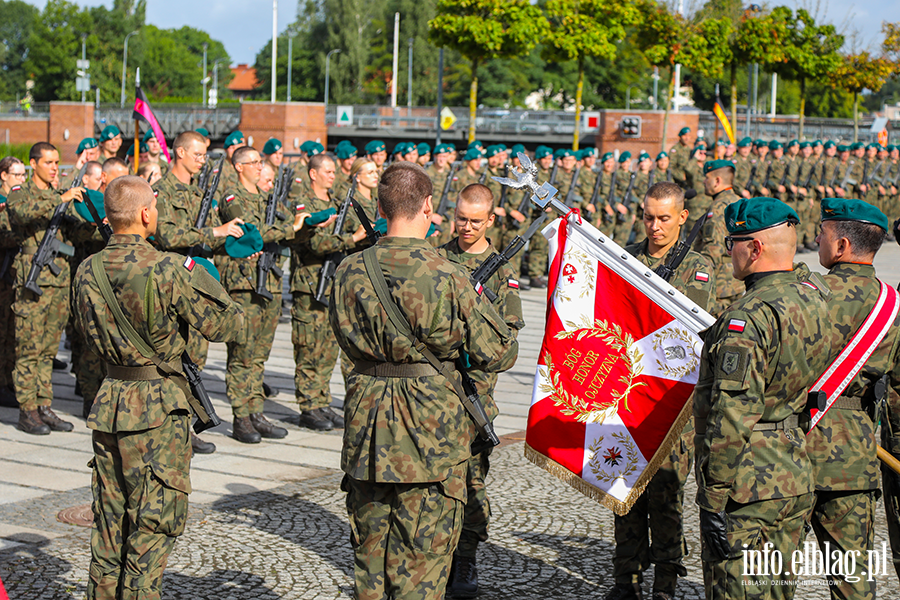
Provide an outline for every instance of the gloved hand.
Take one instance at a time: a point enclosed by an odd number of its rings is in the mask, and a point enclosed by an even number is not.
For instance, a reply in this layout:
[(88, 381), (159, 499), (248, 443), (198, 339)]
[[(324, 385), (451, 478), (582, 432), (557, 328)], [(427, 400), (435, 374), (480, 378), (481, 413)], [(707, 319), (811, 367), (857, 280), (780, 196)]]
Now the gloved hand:
[(700, 509), (700, 522), (701, 534), (704, 544), (712, 556), (719, 560), (725, 560), (730, 556), (731, 550), (727, 534), (726, 514), (724, 511), (715, 513)]

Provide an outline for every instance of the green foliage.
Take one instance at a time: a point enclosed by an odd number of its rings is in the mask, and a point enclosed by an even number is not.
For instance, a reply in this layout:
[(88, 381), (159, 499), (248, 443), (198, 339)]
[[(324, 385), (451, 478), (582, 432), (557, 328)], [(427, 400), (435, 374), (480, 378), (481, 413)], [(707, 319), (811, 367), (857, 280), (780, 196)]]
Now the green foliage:
[(786, 59), (783, 63), (774, 65), (776, 72), (789, 79), (801, 81), (808, 79), (824, 81), (834, 74), (841, 64), (841, 59), (838, 53), (844, 42), (844, 36), (837, 34), (834, 26), (830, 24), (817, 25), (806, 10), (800, 9), (787, 23), (788, 36), (780, 46), (784, 50)]
[(28, 165), (29, 161), (29, 155), (31, 144), (10, 144), (0, 143), (0, 157), (11, 156), (18, 158)]
[(640, 21), (641, 15), (636, 4), (629, 2), (620, 2), (616, 0), (547, 0), (543, 7), (550, 25), (549, 34), (544, 42), (542, 54), (548, 61), (561, 62), (568, 60), (582, 61), (587, 56), (611, 60), (616, 56), (617, 46), (626, 36), (626, 27), (634, 25)]
[(0, 13), (3, 17), (0, 21), (0, 70), (4, 74), (0, 79), (0, 100), (15, 100), (17, 91), (23, 97), (25, 92), (25, 82), (28, 78), (28, 73), (24, 64), (29, 50), (28, 43), (39, 13), (35, 7), (20, 0), (12, 0), (8, 1), (0, 0)]
[[(195, 97), (199, 101), (202, 94), (202, 70), (203, 44), (208, 44), (207, 61), (210, 80), (207, 89), (212, 89), (212, 76), (214, 60), (222, 58), (218, 68), (220, 96), (231, 78), (228, 56), (222, 43), (214, 40), (205, 32), (186, 26), (179, 29), (163, 30), (150, 25), (144, 27), (138, 37), (142, 38), (143, 56), (138, 62), (129, 57), (129, 71), (132, 65), (141, 67), (141, 86), (151, 97), (162, 98), (169, 96)], [(133, 87), (126, 87), (126, 91), (133, 95)]]

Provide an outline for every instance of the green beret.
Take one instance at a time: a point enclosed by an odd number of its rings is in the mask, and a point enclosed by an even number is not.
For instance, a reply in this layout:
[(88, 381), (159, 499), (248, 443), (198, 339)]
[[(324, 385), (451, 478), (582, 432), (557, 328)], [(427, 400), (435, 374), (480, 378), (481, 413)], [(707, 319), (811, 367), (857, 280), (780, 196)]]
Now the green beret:
[(371, 155), (385, 150), (385, 142), (378, 140), (374, 140), (366, 143), (365, 150), (366, 154)]
[(275, 138), (271, 138), (264, 144), (262, 152), (265, 155), (271, 155), (275, 153), (282, 148), (282, 142)]
[(213, 262), (205, 258), (197, 256), (199, 257), (193, 257), (192, 260), (197, 264), (205, 268), (208, 273), (217, 281), (220, 281), (221, 279), (220, 273), (213, 263)]
[(396, 144), (390, 154), (395, 155), (399, 154), (401, 155), (405, 153), (406, 144), (405, 142), (401, 142), (397, 144)]
[(631, 158), (631, 154), (629, 151), (625, 151), (620, 154), (618, 161), (620, 164), (624, 163), (630, 159)]
[(239, 224), (244, 233), (239, 239), (232, 236), (227, 237), (225, 243), (225, 250), (228, 255), (234, 258), (246, 258), (262, 250), (263, 248), (263, 240), (259, 231), (255, 225), (250, 223)]
[(668, 158), (668, 154), (664, 151), (661, 151), (657, 156), (655, 160), (658, 161), (662, 159), (663, 158)]
[(210, 137), (210, 133), (206, 128), (202, 127), (195, 129), (195, 133), (196, 132), (202, 135), (203, 137), (208, 138)]
[(804, 149), (810, 147), (811, 145), (811, 143), (807, 141), (803, 141), (799, 143), (799, 145), (800, 149)]
[(495, 156), (502, 153), (503, 151), (499, 145), (491, 145), (486, 148), (485, 155), (488, 158)]
[(152, 138), (156, 138), (155, 133), (152, 128), (149, 128), (145, 133), (142, 139), (143, 143), (148, 141)]
[(348, 143), (343, 145), (339, 144), (335, 151), (337, 158), (341, 160), (345, 160), (355, 156), (358, 154), (358, 149)]
[(76, 151), (76, 154), (80, 154), (87, 149), (97, 148), (98, 144), (97, 140), (93, 138), (84, 138), (79, 144)]
[(314, 143), (312, 140), (306, 140), (300, 145), (299, 150), (302, 152), (307, 153), (310, 147), (310, 145)]
[(646, 160), (650, 160), (651, 159), (650, 155), (646, 152), (642, 151), (638, 157), (639, 162)]
[(679, 136), (683, 136), (689, 134), (692, 130), (688, 127), (682, 127), (684, 128), (680, 129), (678, 134)]
[(799, 140), (795, 139), (791, 139), (786, 145), (785, 148), (790, 148), (795, 146), (799, 146)]
[(606, 162), (607, 160), (611, 160), (615, 158), (613, 152), (605, 152), (600, 159), (601, 162)]
[(535, 153), (535, 160), (539, 160), (547, 156), (552, 156), (553, 152), (551, 148), (546, 146), (542, 145), (536, 148)]
[(745, 137), (736, 143), (737, 147), (745, 147), (750, 146), (754, 143), (750, 137)]
[(715, 145), (718, 146), (728, 147), (729, 143), (728, 141), (724, 139), (718, 139)]
[[(139, 146), (139, 150), (141, 153), (145, 153), (149, 152), (149, 148), (146, 142), (141, 142)], [(127, 156), (132, 157), (134, 156), (134, 147), (133, 142), (129, 147), (127, 152)]]
[(463, 158), (464, 161), (480, 160), (482, 157), (481, 151), (477, 148), (473, 147), (473, 148), (468, 149), (466, 153)]
[(697, 146), (691, 151), (690, 157), (694, 157), (697, 153), (701, 151), (705, 152), (706, 150), (706, 146), (702, 144)]
[(556, 158), (562, 158), (566, 157), (575, 156), (575, 154), (573, 150), (566, 148), (558, 149), (555, 154)]
[(316, 142), (312, 142), (308, 148), (307, 153), (310, 157), (323, 153), (325, 149), (323, 145)]
[(723, 168), (730, 168), (735, 171), (735, 165), (731, 160), (717, 159), (719, 160), (714, 160), (704, 163), (703, 170), (704, 175), (712, 171)]
[(421, 156), (431, 153), (431, 148), (429, 144), (422, 142), (424, 143), (419, 143), (416, 147), (419, 154)]
[(242, 143), (244, 143), (244, 136), (242, 132), (237, 130), (227, 136), (224, 142), (224, 148), (227, 149), (232, 146)]
[(864, 146), (861, 142), (852, 143), (849, 147), (851, 151), (855, 151), (855, 150), (863, 148)]
[(467, 149), (478, 148), (476, 149), (483, 150), (484, 146), (481, 141), (477, 140), (472, 141), (467, 147)]
[(520, 144), (516, 144), (512, 146), (511, 152), (513, 156), (517, 156), (518, 153), (522, 153), (524, 154), (526, 150), (525, 149), (524, 145)]
[(753, 142), (755, 146), (759, 147), (766, 146), (767, 146), (767, 143), (765, 141), (761, 139), (758, 139)]
[(886, 232), (888, 231), (888, 219), (879, 209), (866, 202), (857, 199), (843, 198), (824, 198), (821, 202), (821, 217), (822, 221), (834, 220), (839, 221), (854, 221), (873, 224), (878, 226)]
[(768, 146), (770, 150), (774, 150), (783, 148), (782, 144), (776, 140), (773, 140), (769, 142)]
[(866, 150), (872, 149), (873, 148), (877, 149), (879, 146), (879, 145), (875, 143), (871, 143), (866, 146)]
[(896, 146), (891, 144), (886, 147), (886, 150), (889, 152), (893, 152), (896, 148)]
[(597, 156), (597, 151), (596, 147), (592, 146), (591, 146), (584, 148), (581, 150), (583, 158), (584, 157), (593, 156)]
[(452, 146), (448, 144), (440, 144), (435, 147), (433, 154), (435, 155), (449, 153), (452, 151)]
[(814, 141), (811, 143), (812, 147), (821, 146), (823, 145), (823, 142), (820, 140), (818, 139)]
[(316, 226), (326, 221), (338, 211), (333, 207), (320, 211), (312, 213), (304, 222), (304, 225)]
[(100, 141), (102, 142), (110, 140), (121, 134), (120, 130), (114, 125), (109, 125), (103, 129), (100, 135)]
[(749, 199), (742, 199), (727, 206), (725, 210), (725, 223), (730, 234), (747, 234), (756, 232), (780, 225), (787, 222), (798, 224), (800, 219), (791, 207), (777, 199), (765, 197), (757, 197)]
[(407, 141), (405, 149), (403, 153), (404, 156), (408, 155), (414, 152), (418, 155), (418, 151), (416, 143), (408, 142)]
[(839, 153), (847, 152), (851, 151), (849, 147), (845, 145), (839, 145), (838, 144), (837, 149)]
[(833, 140), (829, 140), (824, 143), (824, 147), (826, 150), (830, 148), (835, 148), (836, 146), (835, 142), (831, 141)]
[[(104, 196), (100, 191), (86, 189), (87, 201), (91, 202), (102, 220), (106, 216), (104, 204)], [(80, 216), (87, 222), (94, 223), (94, 220), (85, 202), (79, 202), (77, 201), (73, 203), (76, 213)]]

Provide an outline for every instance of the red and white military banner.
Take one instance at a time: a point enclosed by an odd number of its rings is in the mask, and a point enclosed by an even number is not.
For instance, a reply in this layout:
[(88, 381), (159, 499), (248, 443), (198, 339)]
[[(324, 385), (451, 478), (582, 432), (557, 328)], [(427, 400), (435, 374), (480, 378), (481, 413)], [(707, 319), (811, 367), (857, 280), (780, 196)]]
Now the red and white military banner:
[(526, 434), (526, 458), (618, 513), (626, 515), (680, 435), (693, 410), (687, 403), (697, 381), (702, 343), (697, 334), (713, 324), (713, 318), (599, 231), (572, 214), (567, 220), (557, 219), (543, 231), (552, 248), (545, 336), (539, 357)]

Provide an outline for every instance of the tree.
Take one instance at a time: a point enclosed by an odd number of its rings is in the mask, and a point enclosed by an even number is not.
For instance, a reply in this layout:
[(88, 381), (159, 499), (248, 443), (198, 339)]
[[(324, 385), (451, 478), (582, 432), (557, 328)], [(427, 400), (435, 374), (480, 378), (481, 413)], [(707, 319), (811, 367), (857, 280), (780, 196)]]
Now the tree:
[(871, 56), (869, 52), (864, 51), (843, 56), (841, 62), (831, 75), (829, 82), (832, 87), (844, 90), (853, 94), (854, 142), (858, 140), (858, 99), (860, 91), (867, 89), (877, 93), (893, 73), (896, 66), (893, 62), (885, 58), (878, 58)]
[(203, 45), (207, 44), (207, 56), (208, 70), (212, 71), (215, 60), (222, 58), (225, 65), (219, 67), (219, 86), (225, 86), (232, 76), (228, 67), (229, 57), (222, 43), (213, 39), (205, 32), (186, 26), (176, 29), (163, 30), (148, 24), (138, 37), (143, 38), (143, 56), (134, 60), (129, 57), (129, 65), (140, 66), (142, 86), (154, 100), (172, 96), (182, 98), (198, 98), (202, 103), (202, 80), (206, 75), (202, 69)]
[(550, 25), (549, 34), (544, 43), (542, 55), (548, 62), (576, 61), (578, 76), (575, 97), (575, 124), (573, 138), (573, 149), (578, 151), (586, 56), (608, 61), (616, 57), (617, 49), (616, 43), (625, 38), (627, 26), (636, 25), (640, 20), (641, 14), (636, 4), (617, 0), (548, 0), (544, 6), (546, 16)]
[(547, 34), (548, 24), (539, 8), (530, 4), (528, 0), (439, 0), (437, 7), (437, 16), (429, 22), (429, 39), (438, 46), (455, 49), (472, 64), (472, 76), (469, 99), (469, 128), (468, 137), (470, 144), (475, 138), (478, 80), (478, 65), (491, 58), (508, 58), (528, 53)]
[(0, 23), (0, 71), (3, 75), (0, 79), (0, 99), (10, 100), (15, 99), (17, 93), (24, 95), (25, 91), (25, 85), (28, 75), (24, 65), (28, 52), (28, 41), (40, 13), (34, 6), (20, 0), (11, 0), (7, 2), (0, 0), (0, 14), (4, 15)]
[(788, 23), (788, 36), (784, 41), (783, 48), (787, 57), (785, 62), (775, 65), (775, 70), (780, 76), (798, 81), (800, 85), (800, 101), (798, 137), (802, 140), (806, 103), (806, 86), (808, 81), (824, 81), (830, 79), (841, 65), (841, 59), (838, 52), (844, 42), (844, 37), (836, 33), (834, 25), (818, 25), (805, 9), (799, 9), (794, 17)]

